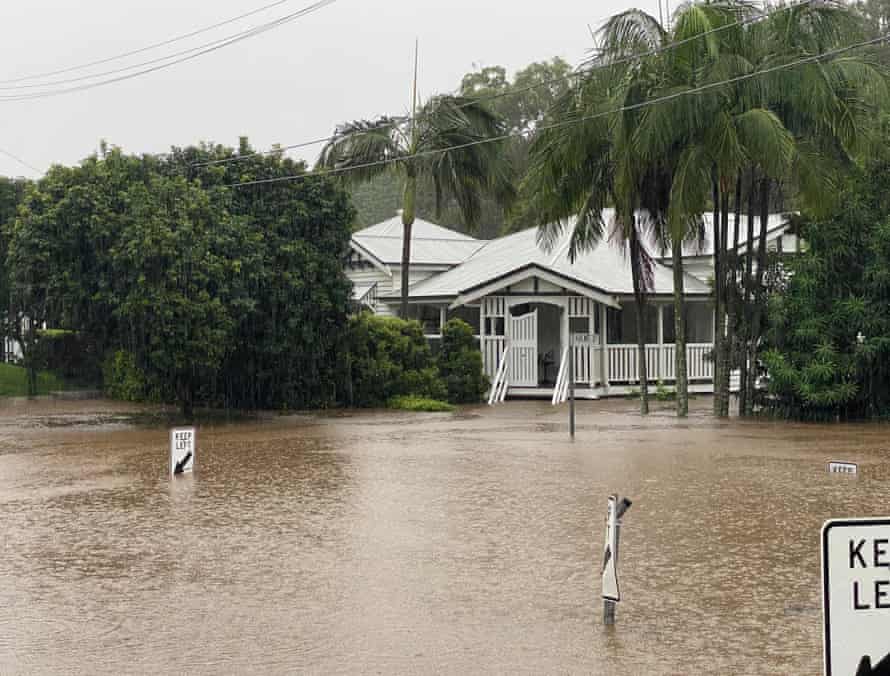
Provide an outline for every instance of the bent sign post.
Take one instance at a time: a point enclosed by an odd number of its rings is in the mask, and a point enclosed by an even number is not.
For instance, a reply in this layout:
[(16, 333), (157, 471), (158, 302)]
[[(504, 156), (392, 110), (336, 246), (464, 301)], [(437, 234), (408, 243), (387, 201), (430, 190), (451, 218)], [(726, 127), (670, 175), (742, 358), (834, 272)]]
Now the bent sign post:
[(195, 460), (196, 440), (196, 432), (195, 428), (177, 428), (170, 431), (170, 472), (172, 476), (193, 472)]
[(822, 528), (822, 563), (825, 670), (826, 676), (873, 676), (890, 673), (890, 519), (831, 520)]
[(629, 499), (625, 498), (619, 501), (618, 495), (611, 495), (608, 500), (608, 508), (602, 577), (602, 596), (604, 600), (604, 624), (611, 625), (615, 622), (616, 605), (620, 600), (620, 593), (617, 576), (617, 567), (621, 519), (632, 503)]

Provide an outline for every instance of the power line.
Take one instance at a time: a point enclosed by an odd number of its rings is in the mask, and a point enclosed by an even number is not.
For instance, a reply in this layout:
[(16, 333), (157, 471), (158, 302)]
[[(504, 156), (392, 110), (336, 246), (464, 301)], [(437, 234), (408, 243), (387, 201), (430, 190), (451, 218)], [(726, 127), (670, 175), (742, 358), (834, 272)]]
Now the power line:
[[(815, 0), (802, 0), (801, 2), (782, 7), (763, 14), (756, 14), (737, 21), (721, 25), (686, 38), (668, 43), (652, 49), (612, 60), (588, 64), (586, 72), (627, 64), (664, 53), (711, 35), (733, 28), (742, 27), (768, 19), (785, 12), (811, 5)], [(253, 153), (192, 164), (195, 167), (213, 166), (243, 161), (257, 157), (333, 142), (344, 136), (344, 134), (336, 134), (324, 137), (289, 145), (279, 146), (267, 151), (258, 151)], [(556, 83), (566, 81), (578, 77), (579, 73), (576, 71), (568, 75), (553, 77), (522, 88), (473, 98), (471, 102), (458, 106), (459, 109), (472, 105), (518, 95)], [(394, 121), (371, 127), (360, 133), (365, 134), (395, 128), (409, 121), (408, 116), (403, 116)], [(423, 119), (426, 115), (419, 115), (417, 119)]]
[(10, 84), (68, 73), (119, 60), (178, 42), (216, 29), (231, 24), (289, 2), (293, 0), (277, 0), (277, 1), (223, 21), (137, 49), (86, 63), (61, 69), (4, 80), (0, 80), (0, 84)]
[[(213, 42), (165, 57), (108, 73), (106, 75), (161, 61), (175, 60), (157, 65), (132, 73), (100, 81), (54, 90), (10, 96), (0, 96), (0, 102), (22, 101), (50, 97), (78, 91), (82, 91), (109, 84), (127, 80), (176, 65), (196, 58), (266, 32), (317, 11), (336, 2), (338, 0), (320, 0), (299, 10), (267, 23)], [(74, 78), (73, 81), (85, 78)]]
[(15, 155), (10, 152), (0, 148), (0, 153), (12, 159), (22, 165), (30, 169), (39, 175), (43, 173), (42, 171), (19, 157)]
[(265, 27), (275, 27), (283, 22), (292, 20), (307, 13), (307, 8), (298, 11), (269, 23), (253, 28), (239, 31), (228, 36), (165, 56), (107, 71), (65, 79), (39, 83), (8, 86), (0, 86), (0, 91), (14, 91), (28, 89), (37, 89), (47, 87), (52, 87), (104, 77), (171, 60), (181, 56), (198, 52), (223, 43), (227, 43), (242, 36), (253, 35), (257, 31)]
[(638, 110), (724, 86), (735, 84), (765, 75), (836, 56), (858, 49), (890, 40), (890, 32), (875, 38), (782, 64), (690, 89), (609, 110), (572, 119), (541, 126), (534, 130), (525, 130), (447, 147), (417, 153), (353, 166), (318, 170), (308, 173), (228, 184), (226, 187), (244, 187), (341, 174), (353, 171), (394, 164), (420, 158), (442, 154), (471, 147), (495, 143), (528, 135), (533, 132), (548, 131), (630, 111)]

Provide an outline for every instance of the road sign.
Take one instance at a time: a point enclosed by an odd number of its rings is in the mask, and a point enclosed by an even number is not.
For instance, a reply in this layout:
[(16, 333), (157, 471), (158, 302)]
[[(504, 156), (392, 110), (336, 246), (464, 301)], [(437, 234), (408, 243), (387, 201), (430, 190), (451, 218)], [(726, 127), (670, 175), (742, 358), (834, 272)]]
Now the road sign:
[(194, 468), (196, 445), (196, 432), (195, 428), (177, 428), (170, 431), (170, 467), (171, 475), (175, 475), (192, 472)]
[(829, 462), (828, 469), (829, 473), (833, 473), (850, 474), (854, 475), (858, 474), (858, 465), (854, 463), (844, 462)]
[(618, 495), (613, 495), (608, 498), (608, 507), (602, 578), (602, 598), (616, 603), (620, 601), (620, 592), (618, 584), (617, 575), (618, 533), (619, 522), (617, 514), (618, 504)]
[(825, 674), (829, 676), (866, 676), (890, 673), (890, 519), (833, 520), (826, 523), (822, 530), (822, 562)]

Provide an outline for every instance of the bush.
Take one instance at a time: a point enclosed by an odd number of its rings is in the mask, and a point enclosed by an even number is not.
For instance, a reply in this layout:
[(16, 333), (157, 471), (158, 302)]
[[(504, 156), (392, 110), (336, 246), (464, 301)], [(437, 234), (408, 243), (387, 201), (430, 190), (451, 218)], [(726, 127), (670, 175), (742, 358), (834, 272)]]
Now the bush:
[(457, 404), (479, 403), (489, 387), (489, 382), (483, 371), (482, 355), (476, 345), (471, 327), (464, 321), (452, 318), (444, 327), (441, 350), (438, 359), (439, 374), (447, 392), (447, 401)]
[(445, 402), (429, 398), (408, 395), (393, 397), (388, 403), (388, 408), (416, 412), (450, 412), (455, 410), (455, 406)]
[(406, 395), (414, 395), (433, 398), (444, 398), (446, 392), (440, 381), (432, 359), (429, 346), (423, 334), (421, 325), (417, 322), (363, 313), (350, 319), (347, 345), (346, 404), (358, 407), (373, 407), (384, 406), (391, 398)]
[(150, 388), (143, 373), (136, 364), (134, 354), (121, 350), (113, 353), (106, 359), (103, 365), (103, 385), (105, 393), (111, 398), (124, 401), (135, 402), (145, 401), (150, 398)]

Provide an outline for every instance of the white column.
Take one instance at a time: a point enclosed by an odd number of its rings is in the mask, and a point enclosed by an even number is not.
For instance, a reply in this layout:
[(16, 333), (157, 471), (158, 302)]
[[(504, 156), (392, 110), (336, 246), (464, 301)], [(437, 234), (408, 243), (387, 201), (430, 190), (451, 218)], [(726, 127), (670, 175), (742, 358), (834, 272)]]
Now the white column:
[(447, 321), (447, 306), (440, 306), (439, 332), (439, 336), (444, 335), (444, 328)]
[(664, 373), (665, 350), (664, 349), (664, 305), (660, 303), (657, 307), (658, 321), (657, 331), (658, 353), (658, 368), (657, 379), (663, 379)]
[(607, 307), (603, 304), (599, 304), (600, 318), (600, 326), (601, 348), (600, 352), (602, 373), (601, 378), (602, 385), (607, 392), (609, 388), (609, 371), (608, 348), (608, 320)]

